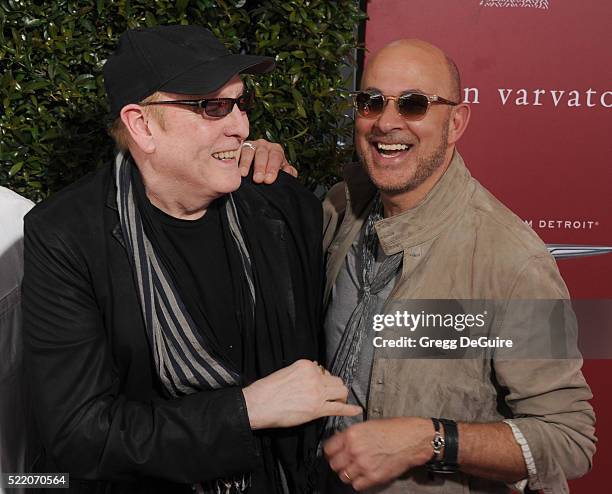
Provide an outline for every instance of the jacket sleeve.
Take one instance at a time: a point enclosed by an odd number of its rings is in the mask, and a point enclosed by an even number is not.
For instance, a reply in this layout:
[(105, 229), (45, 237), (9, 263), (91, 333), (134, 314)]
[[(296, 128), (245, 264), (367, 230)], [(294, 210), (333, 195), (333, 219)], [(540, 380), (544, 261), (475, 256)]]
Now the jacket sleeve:
[[(25, 220), (25, 270), (23, 286), (23, 306), (27, 364), (33, 395), (36, 419), (46, 453), (60, 470), (82, 479), (126, 480), (144, 477), (157, 477), (184, 484), (234, 475), (254, 470), (258, 461), (258, 451), (250, 426), (241, 388), (205, 391), (174, 399), (156, 399), (146, 402), (128, 400), (121, 390), (122, 378), (114, 365), (110, 342), (112, 331), (106, 326), (98, 306), (87, 266), (76, 242), (31, 213)], [(155, 386), (147, 381), (143, 386)]]
[[(554, 260), (546, 254), (531, 259), (517, 276), (509, 298), (516, 315), (506, 314), (505, 318), (523, 322), (530, 343), (541, 345), (537, 355), (532, 354), (530, 358), (518, 358), (494, 361), (497, 381), (507, 390), (506, 401), (514, 416), (509, 421), (514, 434), (522, 448), (529, 474), (529, 488), (555, 494), (569, 492), (566, 480), (582, 476), (591, 468), (596, 439), (594, 432), (595, 414), (588, 401), (593, 397), (581, 371), (582, 359), (576, 358), (577, 350), (572, 334), (574, 322), (573, 313), (561, 318), (538, 322), (538, 317), (532, 317), (534, 311), (542, 311), (552, 301), (560, 301), (568, 298), (567, 290), (559, 274)], [(553, 358), (560, 339), (569, 347), (568, 358)], [(546, 327), (551, 321), (565, 321), (568, 327)], [(538, 353), (544, 348), (552, 349), (553, 354)]]

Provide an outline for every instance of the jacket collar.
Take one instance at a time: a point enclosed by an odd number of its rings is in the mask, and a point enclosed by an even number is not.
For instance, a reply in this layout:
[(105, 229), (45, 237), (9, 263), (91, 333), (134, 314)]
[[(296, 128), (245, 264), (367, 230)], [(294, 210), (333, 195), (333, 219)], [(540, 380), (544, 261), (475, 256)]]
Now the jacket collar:
[(105, 203), (106, 207), (108, 207), (116, 211), (118, 210), (116, 199), (117, 201), (116, 194), (117, 194), (114, 175), (114, 166), (113, 171), (110, 182), (108, 185), (108, 190)]
[(117, 213), (113, 218), (113, 226), (111, 232), (112, 236), (125, 248), (126, 248), (122, 233), (118, 214), (117, 197), (117, 190), (115, 178), (115, 159), (107, 165), (110, 167), (110, 178), (107, 183), (107, 191), (105, 203), (105, 206), (113, 210)]
[[(397, 215), (378, 221), (375, 226), (380, 242), (386, 255), (390, 255), (413, 247), (433, 239), (460, 217), (474, 188), (474, 182), (459, 153), (455, 151), (448, 169), (421, 203), (415, 207)], [(370, 181), (360, 165), (352, 165), (345, 169), (345, 181), (347, 185), (347, 200), (352, 214), (363, 211), (365, 206), (371, 202), (376, 192), (374, 185)]]

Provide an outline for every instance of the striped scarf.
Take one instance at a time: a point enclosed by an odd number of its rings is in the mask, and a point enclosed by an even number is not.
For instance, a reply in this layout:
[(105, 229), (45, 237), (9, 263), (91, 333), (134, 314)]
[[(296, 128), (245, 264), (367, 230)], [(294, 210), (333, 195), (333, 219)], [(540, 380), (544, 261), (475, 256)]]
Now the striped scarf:
[[(148, 338), (153, 354), (156, 371), (166, 391), (173, 397), (191, 394), (203, 390), (211, 390), (234, 386), (240, 383), (240, 375), (215, 358), (207, 348), (207, 344), (182, 300), (178, 289), (144, 230), (142, 219), (135, 199), (131, 173), (132, 161), (130, 153), (119, 152), (115, 161), (118, 210), (122, 232), (133, 270)], [(255, 295), (250, 258), (242, 233), (234, 201), (231, 195), (226, 203), (226, 211), (231, 233), (240, 254), (251, 297), (251, 307), (254, 313)], [(219, 479), (204, 490), (200, 485), (195, 488), (200, 492), (229, 493), (246, 491), (250, 483), (249, 476), (235, 480)]]
[[(377, 195), (366, 222), (363, 240), (360, 246), (361, 262), (359, 300), (348, 321), (337, 350), (331, 364), (331, 374), (340, 377), (349, 389), (357, 372), (361, 348), (373, 316), (373, 312), (376, 302), (375, 296), (392, 281), (400, 268), (403, 258), (402, 251), (385, 258), (381, 266), (375, 272), (375, 263), (379, 241), (375, 228), (375, 223), (383, 218), (383, 207), (380, 195)], [(326, 437), (344, 428), (344, 417), (328, 417), (325, 429)]]

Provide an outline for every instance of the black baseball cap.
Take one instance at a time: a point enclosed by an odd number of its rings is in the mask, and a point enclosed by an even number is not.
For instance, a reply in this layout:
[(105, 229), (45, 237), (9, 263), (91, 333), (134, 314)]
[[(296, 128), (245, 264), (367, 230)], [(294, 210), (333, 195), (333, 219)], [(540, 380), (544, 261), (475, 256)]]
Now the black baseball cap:
[(105, 87), (109, 101), (112, 119), (117, 118), (122, 107), (131, 103), (137, 103), (157, 91), (165, 91), (193, 95), (201, 95), (216, 91), (239, 73), (260, 74), (271, 71), (274, 67), (274, 60), (269, 57), (231, 54), (217, 38), (206, 28), (194, 25), (174, 25), (131, 29), (121, 35), (117, 48), (104, 65), (103, 71)]

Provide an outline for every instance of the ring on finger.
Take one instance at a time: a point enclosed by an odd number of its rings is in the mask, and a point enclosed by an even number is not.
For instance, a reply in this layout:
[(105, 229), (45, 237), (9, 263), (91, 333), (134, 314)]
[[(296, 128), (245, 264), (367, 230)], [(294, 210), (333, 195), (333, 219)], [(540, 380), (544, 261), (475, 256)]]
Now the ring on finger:
[(326, 371), (324, 367), (324, 366), (319, 364), (318, 366), (319, 370), (320, 368), (321, 374), (325, 375), (325, 371)]
[(253, 150), (254, 152), (256, 149), (256, 145), (253, 144), (253, 143), (245, 141), (245, 142), (242, 143), (242, 147), (247, 147)]
[(352, 480), (350, 476), (345, 469), (342, 473), (342, 474), (349, 482), (352, 481)]

